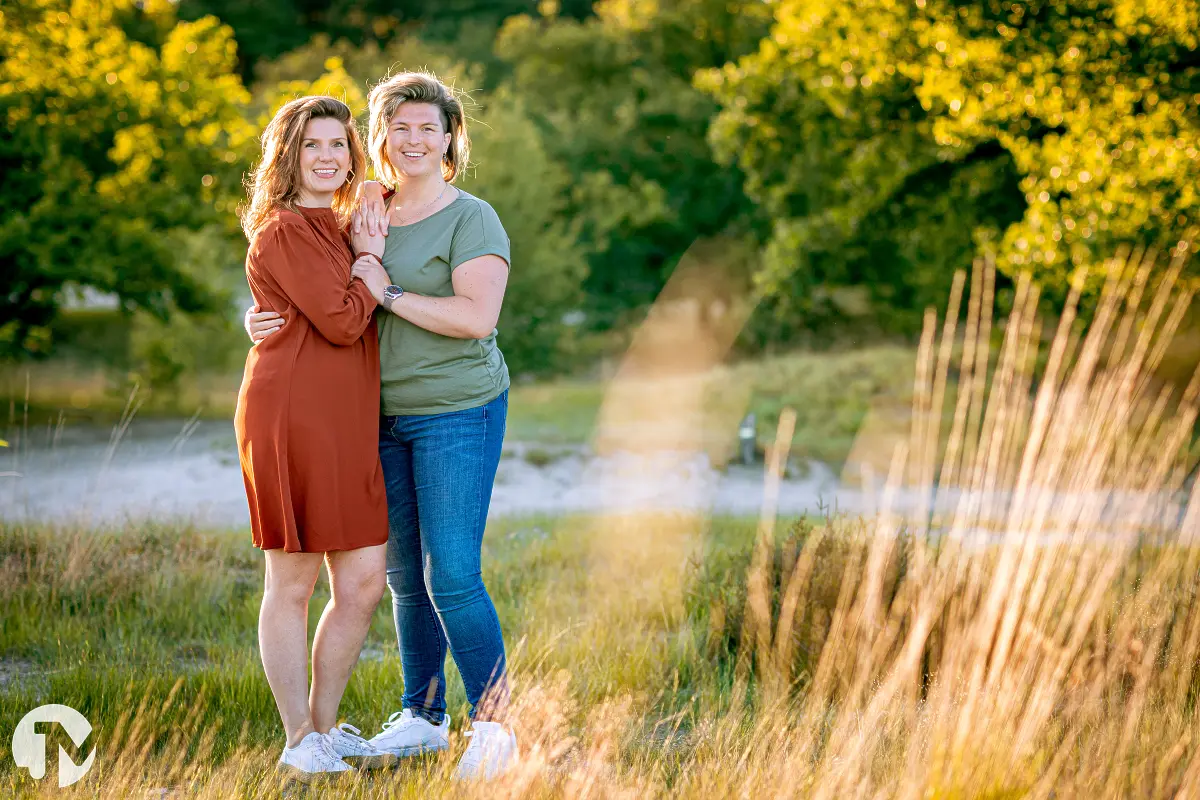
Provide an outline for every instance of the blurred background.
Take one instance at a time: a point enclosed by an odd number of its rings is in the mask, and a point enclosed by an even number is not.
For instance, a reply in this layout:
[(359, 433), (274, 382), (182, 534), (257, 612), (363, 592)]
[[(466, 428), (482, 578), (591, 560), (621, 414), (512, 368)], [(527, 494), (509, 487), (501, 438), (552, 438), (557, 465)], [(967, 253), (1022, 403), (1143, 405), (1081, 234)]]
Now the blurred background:
[[(476, 161), (462, 185), (495, 206), (513, 241), (513, 269), (499, 332), (515, 383), (511, 441), (579, 444), (590, 437), (608, 378), (683, 259), (707, 266), (681, 296), (702, 321), (737, 320), (715, 360), (736, 394), (717, 438), (729, 445), (742, 411), (755, 411), (758, 438), (771, 439), (780, 408), (797, 406), (796, 457), (839, 469), (871, 412), (902, 418), (910, 404), (913, 354), (927, 306), (944, 312), (954, 272), (985, 256), (997, 263), (996, 297), (1002, 314), (1022, 271), (1036, 278), (1048, 315), (1060, 308), (1075, 268), (1089, 267), (1083, 315), (1103, 276), (1103, 261), (1124, 247), (1169, 249), (1194, 232), (1200, 216), (1200, 12), (1196, 3), (1155, 0), (540, 0), (178, 0), (3, 0), (0, 25), (0, 378), (9, 440), (57, 442), (70, 424), (120, 422), (129, 412), (170, 421), (168, 442), (190, 421), (229, 420), (248, 344), (240, 320), (248, 301), (236, 209), (244, 198), (243, 179), (258, 155), (258, 133), (279, 103), (305, 93), (329, 93), (348, 101), (364, 125), (369, 87), (396, 70), (430, 69), (465, 94)], [(1168, 383), (1188, 376), (1200, 350), (1200, 325), (1192, 318), (1159, 371)], [(557, 457), (538, 445), (530, 463)]]

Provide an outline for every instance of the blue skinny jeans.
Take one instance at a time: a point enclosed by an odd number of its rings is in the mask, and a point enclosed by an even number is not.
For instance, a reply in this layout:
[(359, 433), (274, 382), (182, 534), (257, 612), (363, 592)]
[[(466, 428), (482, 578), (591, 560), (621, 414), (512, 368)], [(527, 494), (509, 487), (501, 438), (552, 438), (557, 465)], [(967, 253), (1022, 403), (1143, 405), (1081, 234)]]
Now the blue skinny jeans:
[(389, 510), (389, 538), (387, 548), (387, 580), (391, 593), (404, 682), (403, 706), (438, 725), (445, 711), (445, 657), (448, 649), (462, 675), (473, 718), (483, 707), (489, 714), (503, 708), (508, 698), (505, 652), (499, 620), (481, 576), (481, 545), (506, 425), (508, 391), (477, 408), (431, 415), (382, 416), (380, 431), (380, 452)]

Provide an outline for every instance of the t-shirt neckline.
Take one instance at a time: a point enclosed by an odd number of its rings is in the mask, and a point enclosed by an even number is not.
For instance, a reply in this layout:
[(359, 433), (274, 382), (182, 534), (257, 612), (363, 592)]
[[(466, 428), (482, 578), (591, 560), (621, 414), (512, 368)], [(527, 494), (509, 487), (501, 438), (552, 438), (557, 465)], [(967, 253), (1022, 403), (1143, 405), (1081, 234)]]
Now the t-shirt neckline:
[[(454, 187), (458, 194), (450, 203), (426, 217), (403, 225), (397, 225), (389, 223), (389, 228), (404, 229), (413, 227), (431, 219), (448, 210), (466, 197), (467, 193), (458, 187)], [(389, 208), (389, 219), (391, 213)]]

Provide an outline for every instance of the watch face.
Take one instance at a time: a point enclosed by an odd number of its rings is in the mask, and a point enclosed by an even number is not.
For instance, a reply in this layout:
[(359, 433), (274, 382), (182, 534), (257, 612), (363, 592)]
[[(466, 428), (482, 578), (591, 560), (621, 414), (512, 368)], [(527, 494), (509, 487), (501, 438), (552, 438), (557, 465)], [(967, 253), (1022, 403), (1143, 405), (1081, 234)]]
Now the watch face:
[(390, 285), (384, 288), (384, 296), (393, 299), (403, 295), (403, 289), (396, 285)]

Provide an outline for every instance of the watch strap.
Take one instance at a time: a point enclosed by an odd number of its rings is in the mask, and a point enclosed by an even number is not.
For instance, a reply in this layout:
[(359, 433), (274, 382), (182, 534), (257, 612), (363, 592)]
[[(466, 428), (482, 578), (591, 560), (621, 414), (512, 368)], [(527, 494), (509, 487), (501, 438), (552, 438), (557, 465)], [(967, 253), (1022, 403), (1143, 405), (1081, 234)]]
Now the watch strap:
[[(386, 310), (390, 311), (395, 300), (404, 294), (404, 290), (396, 284), (391, 284), (384, 289), (382, 305)], [(388, 291), (392, 289), (399, 290), (394, 292)]]

